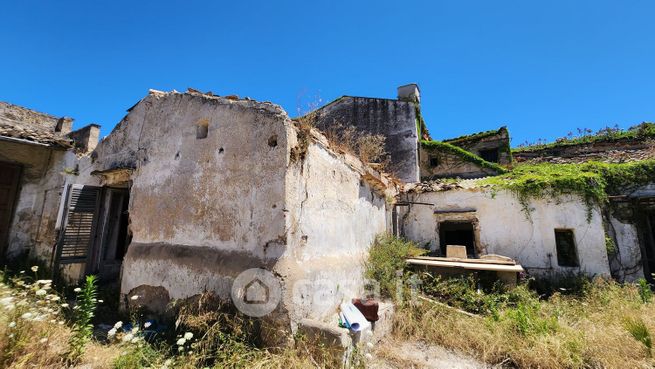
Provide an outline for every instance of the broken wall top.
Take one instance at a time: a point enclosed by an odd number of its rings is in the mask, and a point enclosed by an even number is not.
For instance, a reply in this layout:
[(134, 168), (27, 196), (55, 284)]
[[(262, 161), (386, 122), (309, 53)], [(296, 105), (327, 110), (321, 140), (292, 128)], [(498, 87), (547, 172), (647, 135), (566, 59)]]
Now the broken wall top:
[(390, 159), (389, 170), (397, 177), (405, 182), (415, 182), (419, 181), (418, 157), (417, 153), (419, 137), (420, 118), (420, 108), (416, 102), (391, 99), (343, 96), (330, 103), (302, 117), (294, 119), (299, 122), (307, 123), (326, 133), (331, 130), (348, 127), (354, 127), (357, 131), (364, 132), (374, 135), (381, 135), (385, 137), (385, 150)]

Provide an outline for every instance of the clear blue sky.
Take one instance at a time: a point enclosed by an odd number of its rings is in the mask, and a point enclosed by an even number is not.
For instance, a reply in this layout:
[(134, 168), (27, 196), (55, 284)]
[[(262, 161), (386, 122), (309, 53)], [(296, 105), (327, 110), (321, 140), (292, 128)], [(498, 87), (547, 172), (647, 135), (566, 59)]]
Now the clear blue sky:
[(188, 86), (222, 95), (235, 94), (278, 103), (295, 117), (299, 99), (304, 107), (319, 95), (325, 103), (341, 95), (395, 97), (395, 87), (413, 81), (421, 86), (423, 114), (434, 138), (444, 138), (509, 125), (514, 145), (540, 138), (553, 139), (579, 127), (595, 129), (616, 124), (624, 128), (642, 121), (655, 121), (655, 0), (606, 1), (369, 1), (328, 2), (324, 1), (273, 2), (223, 1), (23, 1), (6, 2), (0, 15), (0, 99), (45, 112), (75, 117), (77, 128), (89, 122), (99, 122), (107, 135), (129, 107), (146, 94), (148, 89), (185, 90)]

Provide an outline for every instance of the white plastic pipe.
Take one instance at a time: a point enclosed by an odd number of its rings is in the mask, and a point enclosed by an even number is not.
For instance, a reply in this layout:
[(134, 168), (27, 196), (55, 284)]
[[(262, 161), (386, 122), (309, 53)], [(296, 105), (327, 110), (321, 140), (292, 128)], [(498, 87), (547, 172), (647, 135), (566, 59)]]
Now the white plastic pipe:
[(341, 304), (340, 308), (343, 315), (349, 325), (351, 330), (355, 332), (360, 331), (368, 327), (369, 323), (365, 318), (361, 312), (350, 302), (345, 302)]

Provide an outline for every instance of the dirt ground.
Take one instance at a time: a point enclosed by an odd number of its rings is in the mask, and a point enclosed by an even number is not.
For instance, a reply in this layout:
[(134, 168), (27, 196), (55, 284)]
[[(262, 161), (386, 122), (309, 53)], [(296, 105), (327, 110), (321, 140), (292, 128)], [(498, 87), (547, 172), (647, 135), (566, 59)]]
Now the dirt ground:
[(373, 357), (368, 363), (367, 367), (375, 369), (397, 369), (418, 368), (441, 369), (496, 369), (496, 368), (483, 363), (469, 356), (449, 350), (437, 345), (430, 345), (423, 342), (405, 342), (390, 341), (379, 344), (373, 353)]

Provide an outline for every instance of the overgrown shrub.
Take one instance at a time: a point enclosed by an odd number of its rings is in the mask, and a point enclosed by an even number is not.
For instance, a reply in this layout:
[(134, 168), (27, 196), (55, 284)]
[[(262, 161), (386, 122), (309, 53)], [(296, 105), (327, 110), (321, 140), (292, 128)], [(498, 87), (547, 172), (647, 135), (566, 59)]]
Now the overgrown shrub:
[(397, 284), (399, 280), (403, 281), (408, 276), (406, 272), (407, 265), (406, 258), (423, 254), (427, 251), (420, 248), (413, 243), (393, 236), (389, 234), (383, 234), (377, 236), (373, 244), (370, 249), (368, 259), (365, 265), (366, 269), (365, 274), (366, 278), (377, 281), (380, 287), (380, 293), (385, 297), (395, 297)]
[(633, 338), (644, 345), (650, 357), (652, 353), (652, 339), (648, 328), (642, 319), (632, 318), (626, 318), (625, 325), (626, 330), (630, 333)]
[(651, 285), (643, 278), (642, 278), (638, 280), (639, 294), (643, 303), (649, 303), (651, 302), (653, 297), (653, 293)]

